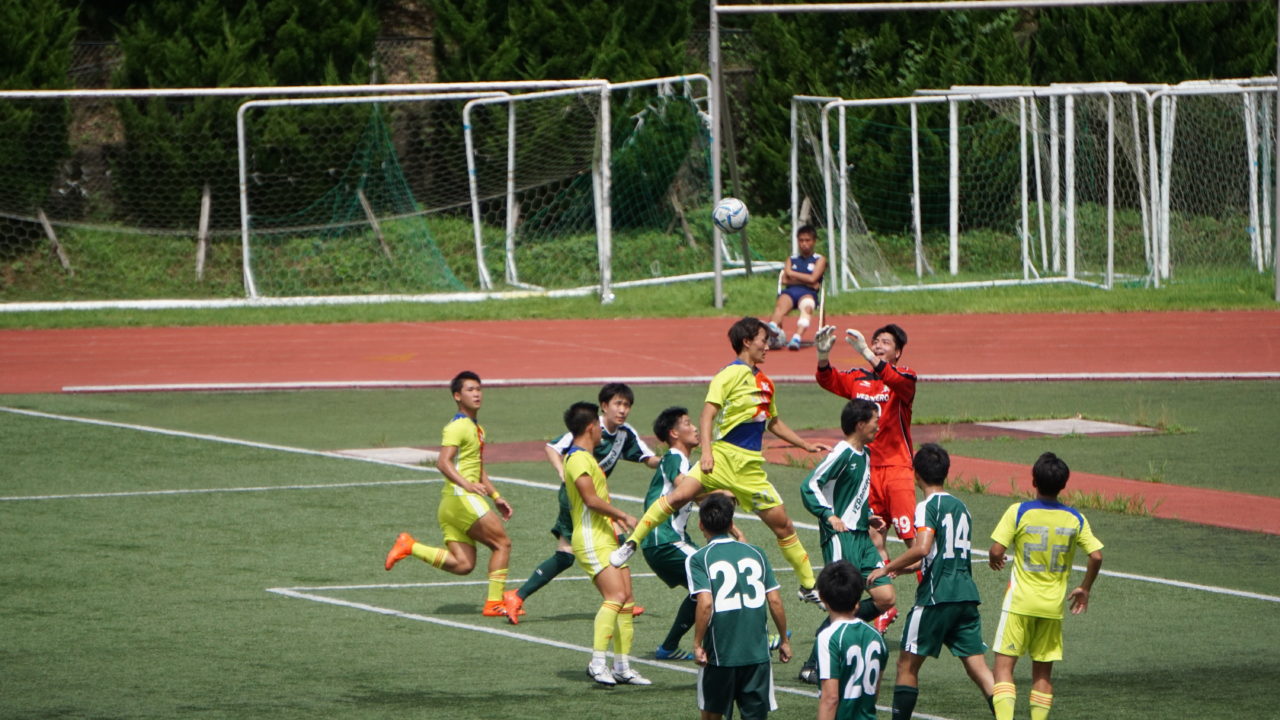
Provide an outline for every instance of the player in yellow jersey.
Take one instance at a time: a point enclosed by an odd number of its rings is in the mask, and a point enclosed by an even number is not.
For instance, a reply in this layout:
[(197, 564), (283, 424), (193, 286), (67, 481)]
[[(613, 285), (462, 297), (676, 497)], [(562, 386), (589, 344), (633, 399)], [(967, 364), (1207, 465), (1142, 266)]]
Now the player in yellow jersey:
[[(589, 575), (603, 599), (593, 624), (593, 654), (586, 674), (598, 683), (609, 686), (619, 684), (648, 685), (652, 683), (629, 666), (629, 655), (634, 635), (632, 610), (634, 603), (630, 571), (627, 567), (614, 567), (609, 564), (609, 555), (618, 546), (614, 523), (629, 531), (635, 527), (636, 518), (611, 504), (607, 480), (592, 452), (600, 441), (602, 430), (598, 418), (599, 408), (592, 403), (578, 402), (565, 411), (564, 422), (574, 440), (563, 455), (564, 482), (571, 509), (572, 547), (577, 562)], [(611, 670), (606, 662), (606, 655), (612, 642), (615, 661)]]
[[(1102, 544), (1093, 534), (1085, 517), (1077, 510), (1057, 500), (1069, 477), (1068, 465), (1051, 452), (1041, 454), (1031, 471), (1038, 498), (1009, 506), (993, 532), (989, 560), (990, 567), (1000, 571), (1006, 564), (1006, 550), (1012, 550), (1014, 565), (993, 644), (995, 655), (993, 704), (996, 720), (1012, 720), (1016, 696), (1012, 673), (1020, 655), (1030, 654), (1032, 662), (1030, 704), (1031, 720), (1047, 720), (1053, 701), (1051, 677), (1053, 662), (1062, 659), (1062, 625), (1064, 594), (1074, 615), (1087, 611), (1091, 588), (1102, 565)], [(1086, 569), (1080, 585), (1066, 593), (1076, 547), (1089, 554)]]
[(629, 538), (609, 559), (616, 566), (623, 565), (648, 533), (697, 496), (712, 490), (726, 490), (733, 494), (741, 507), (756, 513), (774, 533), (783, 556), (793, 568), (800, 582), (800, 597), (809, 602), (818, 603), (814, 574), (807, 552), (801, 544), (779, 494), (766, 476), (762, 452), (763, 434), (767, 430), (783, 440), (808, 452), (827, 452), (829, 447), (804, 441), (777, 416), (774, 384), (758, 367), (767, 356), (769, 332), (764, 323), (753, 317), (744, 317), (732, 325), (727, 335), (738, 358), (716, 374), (710, 385), (700, 417), (701, 458), (698, 466), (678, 478), (674, 489), (650, 505)]
[[(446, 478), (438, 511), (438, 520), (444, 535), (445, 549), (420, 544), (407, 532), (400, 534), (386, 557), (385, 569), (389, 571), (400, 560), (412, 555), (435, 567), (457, 575), (469, 575), (475, 567), (477, 558), (476, 542), (489, 547), (491, 554), (488, 570), (488, 590), (482, 614), (486, 616), (505, 616), (511, 624), (518, 624), (519, 608), (503, 598), (512, 544), (505, 530), (504, 521), (509, 520), (513, 512), (511, 505), (502, 497), (489, 479), (483, 463), (484, 431), (477, 421), (483, 393), (479, 376), (469, 371), (462, 371), (451, 381), (451, 391), (458, 411), (444, 429), (437, 468)], [(492, 512), (485, 496), (491, 499), (501, 518)]]

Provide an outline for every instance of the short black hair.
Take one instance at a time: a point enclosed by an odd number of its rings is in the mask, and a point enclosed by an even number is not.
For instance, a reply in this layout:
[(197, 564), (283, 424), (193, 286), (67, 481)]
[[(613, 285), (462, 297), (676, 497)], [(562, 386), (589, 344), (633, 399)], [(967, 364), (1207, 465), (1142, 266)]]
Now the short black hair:
[(599, 422), (599, 406), (588, 402), (583, 401), (572, 404), (564, 413), (564, 423), (569, 432), (575, 437), (579, 436), (594, 423)]
[(765, 324), (756, 317), (746, 316), (735, 322), (728, 331), (728, 337), (735, 353), (741, 353), (747, 342), (755, 338), (765, 328)]
[(1033, 484), (1040, 493), (1047, 496), (1056, 497), (1066, 485), (1069, 478), (1070, 470), (1066, 463), (1052, 452), (1045, 452), (1037, 459), (1032, 469)]
[(700, 522), (706, 530), (713, 534), (721, 534), (728, 533), (733, 523), (734, 509), (733, 499), (722, 493), (712, 493), (701, 501), (699, 507)]
[(658, 415), (653, 424), (653, 431), (655, 436), (659, 442), (670, 444), (670, 434), (675, 427), (679, 422), (680, 418), (688, 415), (688, 411), (685, 407), (673, 406), (665, 409)]
[(816, 240), (817, 236), (817, 232), (814, 226), (810, 224), (806, 224), (798, 228), (796, 232), (796, 238), (803, 234), (812, 234)]
[(841, 428), (846, 436), (853, 433), (858, 424), (866, 422), (879, 412), (878, 404), (864, 398), (856, 398), (847, 402), (841, 413)]
[(894, 323), (890, 323), (876, 330), (871, 337), (872, 341), (882, 333), (888, 333), (894, 338), (897, 350), (901, 353), (908, 341), (908, 337), (905, 331), (901, 327)]
[(838, 612), (847, 613), (853, 612), (858, 606), (865, 584), (860, 571), (847, 560), (841, 559), (826, 565), (819, 574), (816, 585), (821, 600), (829, 608)]
[(482, 385), (479, 375), (474, 372), (468, 370), (459, 372), (452, 380), (450, 385), (451, 393), (457, 393), (461, 392), (463, 385), (466, 380), (473, 380)]
[(913, 466), (916, 473), (927, 485), (937, 487), (943, 486), (949, 471), (950, 460), (949, 455), (945, 449), (936, 443), (929, 442), (920, 446), (913, 458)]
[(608, 404), (613, 398), (619, 396), (623, 397), (630, 404), (634, 405), (634, 394), (631, 388), (627, 384), (619, 382), (612, 382), (604, 385), (601, 389), (598, 395), (598, 402), (602, 405)]

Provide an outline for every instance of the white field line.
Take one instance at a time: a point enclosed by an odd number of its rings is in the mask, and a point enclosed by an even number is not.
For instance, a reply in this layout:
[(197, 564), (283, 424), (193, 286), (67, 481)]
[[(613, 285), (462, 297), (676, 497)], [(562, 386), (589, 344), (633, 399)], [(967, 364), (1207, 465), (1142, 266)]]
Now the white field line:
[[(71, 422), (248, 447), (349, 461), (363, 462), (437, 474), (434, 468), (393, 462), (327, 451), (321, 451), (255, 442), (222, 436), (171, 430), (147, 426), (33, 411), (0, 406), (1, 412), (52, 420)], [(0, 497), (0, 502), (78, 499), (242, 492), (261, 492), (311, 490), (435, 482), (440, 480), (427, 481), (406, 480), (283, 486), (206, 489), (185, 489), (56, 495)], [(1103, 569), (1099, 575), (1237, 597), (1280, 603), (1278, 596)], [(558, 492), (559, 485), (510, 477), (491, 476), (492, 480), (509, 484)], [(643, 502), (641, 497), (616, 493), (613, 498), (634, 503)], [(819, 527), (809, 522), (794, 522), (795, 527), (816, 531)], [(753, 515), (738, 513), (735, 517), (749, 521), (760, 521)], [(986, 552), (974, 549), (973, 556), (988, 557)], [(1084, 573), (1085, 567), (1073, 564), (1073, 570)]]
[[(450, 380), (347, 380), (343, 381), (301, 381), (238, 383), (194, 383), (83, 385), (62, 386), (61, 391), (65, 393), (164, 392), (263, 391), (317, 390), (330, 389), (431, 388), (448, 387)], [(1028, 381), (1155, 381), (1180, 380), (1280, 380), (1280, 372), (1265, 371), (1188, 372), (1042, 373), (936, 374), (919, 376), (922, 382), (1005, 382)], [(492, 387), (600, 385), (605, 382), (624, 382), (635, 385), (686, 384), (707, 384), (711, 376), (651, 376), (611, 377), (528, 378), (485, 378), (484, 385)], [(788, 384), (813, 383), (813, 375), (779, 375), (770, 377), (776, 382)]]
[[(363, 603), (348, 601), (309, 592), (302, 588), (267, 588), (268, 592), (286, 597), (353, 609), (411, 621), (428, 623), (463, 630), (488, 634), (511, 640), (515, 640), (567, 650), (590, 656), (593, 648), (516, 632), (499, 627), (475, 625)], [(666, 662), (630, 656), (630, 663), (695, 675), (699, 672), (698, 668), (687, 663)], [(775, 683), (774, 691), (815, 699), (819, 698), (819, 692), (779, 685)], [(913, 716), (927, 720), (951, 720), (945, 717), (916, 712)], [(480, 585), (488, 582), (469, 582), (428, 584), (433, 585)], [(892, 712), (891, 706), (877, 706), (877, 711)], [(559, 578), (555, 580), (587, 580), (583, 577)], [(344, 589), (381, 586), (350, 586)], [(423, 584), (414, 584), (399, 587), (419, 587)], [(653, 577), (650, 573), (635, 577)]]

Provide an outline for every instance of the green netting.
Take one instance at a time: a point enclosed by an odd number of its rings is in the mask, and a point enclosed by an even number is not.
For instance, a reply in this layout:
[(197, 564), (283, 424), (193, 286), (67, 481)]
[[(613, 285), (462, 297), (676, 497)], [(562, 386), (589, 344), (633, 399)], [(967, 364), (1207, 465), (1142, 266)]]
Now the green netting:
[(302, 295), (435, 292), (466, 289), (449, 266), (434, 239), (402, 169), (382, 107), (374, 103), (368, 113), (368, 121), (353, 148), (346, 168), (332, 173), (334, 180), (330, 189), (304, 209), (283, 216), (253, 216), (252, 265), (259, 292), (264, 295)]

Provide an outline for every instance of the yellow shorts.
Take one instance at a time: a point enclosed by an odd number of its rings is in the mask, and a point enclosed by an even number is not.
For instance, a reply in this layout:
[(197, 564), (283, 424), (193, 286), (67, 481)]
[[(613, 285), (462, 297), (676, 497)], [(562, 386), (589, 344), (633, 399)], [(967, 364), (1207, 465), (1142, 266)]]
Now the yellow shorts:
[(618, 546), (617, 537), (613, 534), (590, 529), (575, 528), (572, 537), (572, 544), (573, 552), (579, 566), (593, 579), (603, 568), (610, 566), (609, 556)]
[(725, 442), (715, 442), (712, 447), (714, 466), (711, 475), (704, 475), (698, 462), (691, 467), (689, 476), (699, 480), (705, 490), (726, 490), (732, 493), (744, 510), (755, 512), (766, 510), (783, 504), (779, 493), (768, 480), (763, 468), (764, 459), (762, 454), (742, 449)]
[(446, 542), (457, 542), (466, 543), (474, 546), (476, 542), (467, 535), (467, 531), (476, 521), (490, 510), (488, 503), (482, 496), (470, 493), (459, 495), (448, 495), (442, 496), (437, 516)]
[(997, 653), (1017, 657), (1028, 654), (1034, 662), (1053, 662), (1061, 660), (1063, 656), (1062, 631), (1062, 619), (1045, 618), (1003, 611), (995, 633), (992, 649)]

